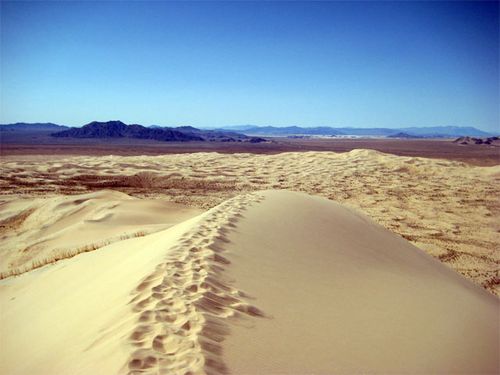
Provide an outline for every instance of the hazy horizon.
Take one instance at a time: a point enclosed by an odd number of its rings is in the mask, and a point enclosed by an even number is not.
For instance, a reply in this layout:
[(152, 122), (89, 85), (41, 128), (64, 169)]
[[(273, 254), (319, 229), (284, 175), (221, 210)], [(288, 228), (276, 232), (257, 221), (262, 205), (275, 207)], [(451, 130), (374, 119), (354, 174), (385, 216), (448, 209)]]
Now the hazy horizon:
[(308, 126), (297, 124), (280, 125), (268, 124), (263, 124), (261, 125), (245, 123), (221, 125), (204, 125), (196, 126), (189, 124), (163, 124), (159, 123), (149, 124), (133, 122), (128, 122), (118, 119), (111, 119), (107, 120), (92, 120), (82, 124), (72, 125), (50, 121), (38, 121), (34, 122), (18, 121), (10, 123), (0, 123), (0, 125), (9, 125), (18, 123), (23, 124), (51, 124), (72, 127), (81, 127), (89, 124), (93, 122), (98, 122), (102, 123), (106, 122), (119, 121), (124, 123), (127, 125), (141, 125), (147, 127), (153, 126), (170, 127), (174, 128), (177, 127), (183, 127), (190, 126), (202, 129), (227, 129), (239, 127), (253, 126), (258, 127), (267, 127), (284, 128), (288, 127), (313, 128), (320, 127), (335, 128), (371, 129), (378, 128), (396, 129), (417, 128), (440, 128), (453, 127), (474, 128), (482, 131), (495, 133), (495, 131), (489, 131), (473, 125), (430, 125), (408, 126), (400, 125), (402, 126), (360, 126), (338, 125), (312, 125)]
[(449, 126), (471, 126), (489, 132), (499, 132), (499, 11), (497, 2), (138, 2), (18, 2), (2, 1), (0, 6), (1, 28), (1, 90), (0, 123), (31, 122), (50, 122), (79, 127), (95, 119), (119, 119), (128, 124), (175, 126), (220, 127), (239, 125), (276, 126), (384, 127), (389, 128)]

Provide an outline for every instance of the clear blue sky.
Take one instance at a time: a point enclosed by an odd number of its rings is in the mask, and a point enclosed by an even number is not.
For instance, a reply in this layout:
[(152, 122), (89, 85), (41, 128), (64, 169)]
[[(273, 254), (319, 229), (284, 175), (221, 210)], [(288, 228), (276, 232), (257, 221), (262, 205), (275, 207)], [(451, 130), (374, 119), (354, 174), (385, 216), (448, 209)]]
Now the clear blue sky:
[(11, 2), (1, 1), (1, 122), (52, 122), (70, 125), (82, 125), (93, 120), (119, 119), (128, 123), (171, 125), (216, 126), (243, 124), (272, 125), (397, 127), (404, 126), (469, 125), (492, 131), (499, 130), (499, 4), (494, 2), (188, 2)]

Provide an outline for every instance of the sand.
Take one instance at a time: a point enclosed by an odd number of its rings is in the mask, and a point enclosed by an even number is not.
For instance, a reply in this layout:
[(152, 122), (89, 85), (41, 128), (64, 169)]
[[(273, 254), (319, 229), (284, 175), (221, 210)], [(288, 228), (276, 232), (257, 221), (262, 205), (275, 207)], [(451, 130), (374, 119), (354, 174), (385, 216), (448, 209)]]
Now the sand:
[(285, 191), (268, 191), (236, 197), (204, 213), (152, 234), (124, 240), (0, 281), (0, 372), (7, 374), (121, 374), (328, 373), (495, 373), (499, 372), (498, 299), (361, 213), (323, 198)]
[[(355, 150), (346, 153), (320, 152), (286, 153), (275, 155), (201, 153), (155, 156), (87, 156), (73, 157), (37, 155), (3, 157), (1, 161), (0, 202), (41, 197), (59, 198), (62, 194), (86, 194), (107, 189), (117, 190), (136, 197), (173, 202), (200, 209), (207, 209), (243, 193), (268, 189), (286, 189), (324, 197), (362, 211), (376, 222), (410, 242), (492, 293), (499, 295), (500, 285), (498, 245), (500, 241), (500, 207), (498, 198), (500, 194), (500, 166), (478, 167), (455, 161), (397, 156), (369, 150)], [(24, 221), (23, 215), (19, 212), (18, 222)], [(23, 264), (12, 267), (22, 269)], [(30, 264), (31, 258), (24, 263)]]
[(111, 243), (133, 237), (139, 237), (165, 229), (202, 212), (201, 210), (158, 200), (134, 198), (118, 191), (102, 190), (102, 191), (72, 196), (41, 197), (20, 199), (15, 197), (5, 201), (0, 207), (0, 233), (2, 237), (2, 255), (0, 259), (0, 276), (4, 278), (11, 275), (19, 274), (58, 260), (71, 257), (79, 253), (92, 251)]
[(228, 236), (229, 243), (224, 247), (231, 262), (227, 275), (243, 290), (255, 298), (254, 302), (268, 317), (243, 324), (233, 324), (223, 347), (223, 358), (230, 374), (324, 374), (411, 373), (416, 374), (499, 373), (499, 304), (497, 299), (404, 240), (374, 223), (365, 216), (322, 198), (287, 192), (267, 192), (263, 202), (248, 209), (234, 230)]
[(0, 303), (2, 307), (0, 317), (0, 374), (118, 374), (127, 373), (127, 363), (134, 349), (128, 344), (128, 338), (138, 324), (138, 318), (130, 303), (133, 291), (142, 281), (168, 254), (169, 248), (173, 246), (184, 228), (181, 226), (140, 238), (131, 239), (110, 245), (96, 251), (78, 255), (70, 259), (26, 273), (21, 276), (2, 280), (0, 284)]

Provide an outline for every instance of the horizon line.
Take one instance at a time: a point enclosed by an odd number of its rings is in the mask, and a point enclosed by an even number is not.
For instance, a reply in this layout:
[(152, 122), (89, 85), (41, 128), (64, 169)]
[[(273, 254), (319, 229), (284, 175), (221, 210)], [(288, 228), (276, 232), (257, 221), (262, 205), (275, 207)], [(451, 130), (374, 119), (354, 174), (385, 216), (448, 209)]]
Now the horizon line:
[(21, 121), (0, 123), (0, 125), (29, 124), (52, 124), (60, 126), (65, 126), (73, 128), (76, 127), (82, 127), (93, 122), (97, 122), (104, 123), (114, 121), (118, 121), (123, 123), (126, 125), (139, 125), (147, 127), (154, 126), (174, 128), (190, 126), (196, 128), (219, 129), (223, 129), (226, 127), (241, 127), (245, 126), (260, 127), (267, 127), (284, 128), (289, 127), (312, 128), (320, 128), (320, 127), (336, 129), (348, 128), (355, 129), (396, 129), (396, 130), (412, 128), (441, 128), (445, 127), (468, 128), (473, 128), (488, 133), (492, 133), (492, 131), (484, 129), (480, 127), (472, 125), (417, 125), (409, 126), (407, 125), (395, 127), (389, 126), (375, 126), (371, 127), (367, 126), (360, 126), (344, 125), (340, 126), (326, 125), (259, 125), (247, 123), (220, 125), (192, 125), (188, 124), (180, 125), (159, 125), (158, 123), (154, 123), (146, 125), (135, 122), (127, 122), (117, 119), (112, 119), (103, 121), (99, 120), (93, 120), (82, 125), (69, 125), (57, 122), (48, 121), (42, 122), (27, 122)]

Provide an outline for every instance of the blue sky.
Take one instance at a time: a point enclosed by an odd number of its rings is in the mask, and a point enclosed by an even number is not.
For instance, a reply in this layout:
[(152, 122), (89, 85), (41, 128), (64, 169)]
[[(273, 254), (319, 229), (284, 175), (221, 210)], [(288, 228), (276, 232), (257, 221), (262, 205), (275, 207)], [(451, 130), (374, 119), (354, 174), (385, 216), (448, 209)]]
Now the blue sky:
[(272, 125), (393, 127), (450, 125), (473, 126), (492, 131), (499, 130), (499, 11), (497, 2), (137, 2), (11, 2), (1, 1), (1, 75), (0, 122), (52, 122), (69, 125), (82, 125), (93, 120), (119, 119), (128, 123), (171, 125), (216, 126), (243, 124)]

